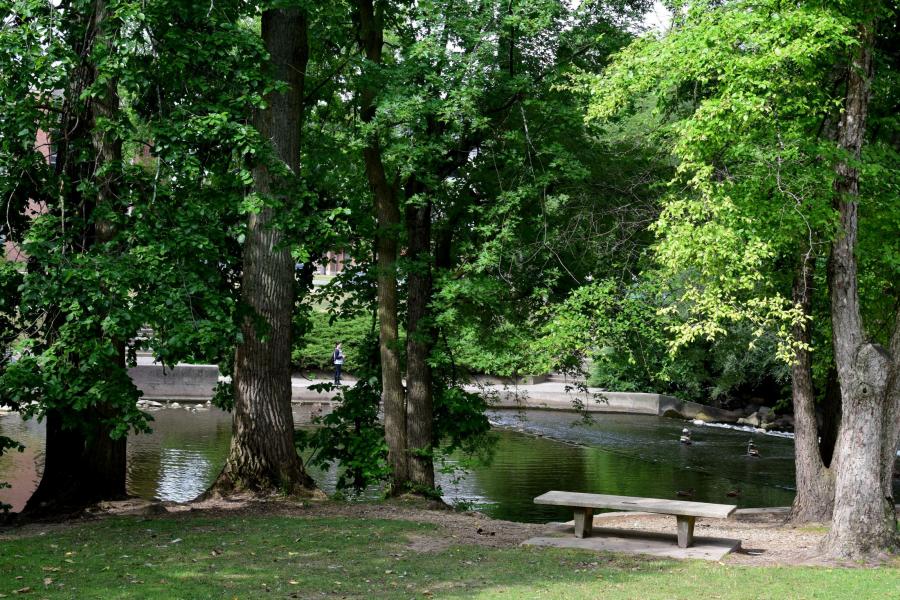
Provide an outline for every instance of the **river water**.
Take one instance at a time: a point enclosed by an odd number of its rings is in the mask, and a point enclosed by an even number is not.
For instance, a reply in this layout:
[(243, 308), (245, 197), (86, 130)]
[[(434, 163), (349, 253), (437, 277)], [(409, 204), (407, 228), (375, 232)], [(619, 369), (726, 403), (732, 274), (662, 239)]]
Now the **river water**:
[[(438, 475), (446, 502), (468, 505), (495, 518), (519, 521), (542, 522), (572, 517), (564, 508), (533, 505), (532, 498), (552, 489), (665, 498), (681, 498), (676, 491), (690, 492), (694, 501), (729, 503), (743, 507), (786, 506), (792, 501), (794, 480), (792, 439), (712, 426), (691, 426), (694, 442), (690, 447), (677, 443), (684, 421), (640, 415), (597, 414), (586, 424), (574, 413), (542, 411), (491, 411), (490, 416), (497, 439), (490, 464), (467, 465), (467, 470)], [(218, 473), (227, 454), (231, 428), (230, 414), (214, 409), (192, 412), (182, 409), (154, 410), (153, 434), (131, 436), (128, 446), (128, 492), (139, 497), (178, 501), (190, 500), (202, 492)], [(0, 499), (20, 509), (37, 484), (42, 466), (43, 424), (21, 420), (16, 414), (0, 414), (0, 433), (26, 444), (26, 452), (0, 456), (0, 481), (12, 482), (13, 488), (0, 490)], [(320, 487), (331, 493), (334, 489), (337, 471), (335, 467), (327, 471), (310, 470)], [(295, 405), (295, 422), (301, 426), (309, 423), (309, 407)], [(751, 436), (760, 450), (760, 458), (747, 457), (745, 448)], [(458, 457), (451, 457), (447, 466), (459, 466)]]

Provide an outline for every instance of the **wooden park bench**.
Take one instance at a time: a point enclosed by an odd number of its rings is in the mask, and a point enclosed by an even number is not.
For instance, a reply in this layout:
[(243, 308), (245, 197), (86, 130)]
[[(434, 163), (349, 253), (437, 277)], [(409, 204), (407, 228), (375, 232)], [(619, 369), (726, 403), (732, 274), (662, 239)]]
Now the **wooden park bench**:
[(677, 522), (677, 542), (679, 547), (686, 548), (692, 546), (694, 525), (697, 517), (728, 518), (735, 510), (737, 506), (731, 505), (637, 497), (557, 491), (550, 491), (534, 499), (535, 504), (565, 506), (574, 508), (575, 536), (581, 538), (592, 536), (593, 509), (608, 509), (666, 514), (675, 515)]

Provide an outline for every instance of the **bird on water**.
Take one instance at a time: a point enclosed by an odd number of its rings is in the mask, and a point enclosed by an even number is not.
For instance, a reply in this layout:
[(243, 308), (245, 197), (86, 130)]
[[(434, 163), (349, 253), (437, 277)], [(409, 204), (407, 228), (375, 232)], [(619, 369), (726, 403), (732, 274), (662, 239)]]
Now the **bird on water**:
[(752, 441), (752, 439), (748, 441), (747, 451), (747, 455), (751, 457), (759, 457), (759, 451)]

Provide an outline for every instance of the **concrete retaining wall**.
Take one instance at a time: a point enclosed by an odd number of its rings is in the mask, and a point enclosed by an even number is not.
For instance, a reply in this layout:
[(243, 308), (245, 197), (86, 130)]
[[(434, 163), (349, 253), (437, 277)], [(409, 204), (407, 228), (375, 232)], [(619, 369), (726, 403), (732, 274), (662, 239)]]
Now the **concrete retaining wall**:
[(526, 391), (503, 391), (499, 393), (499, 402), (492, 405), (501, 408), (533, 408), (555, 410), (574, 410), (574, 401), (580, 401), (587, 412), (603, 412), (659, 415), (661, 405), (678, 399), (653, 393), (607, 392), (588, 394), (582, 392), (576, 393), (545, 392), (530, 390)]
[(165, 368), (160, 365), (139, 365), (129, 369), (129, 374), (133, 382), (143, 393), (143, 398), (149, 400), (205, 401), (211, 398), (219, 376), (219, 371), (217, 365), (179, 365), (174, 368)]
[[(656, 393), (579, 391), (558, 383), (547, 384), (494, 388), (488, 391), (495, 401), (491, 405), (496, 408), (522, 409), (571, 410), (575, 408), (574, 401), (580, 401), (585, 411), (596, 413), (628, 413), (734, 423), (742, 414), (699, 404)], [(155, 364), (142, 364), (128, 370), (132, 379), (147, 400), (177, 400), (181, 402), (204, 402), (211, 398), (219, 376), (217, 365), (179, 365), (171, 370)], [(292, 401), (297, 402), (328, 402), (334, 394), (313, 392), (307, 389), (307, 381), (295, 382), (292, 388)], [(469, 391), (481, 391), (478, 387), (468, 386)]]
[(531, 408), (553, 410), (575, 410), (574, 401), (580, 401), (585, 412), (641, 414), (730, 423), (736, 422), (743, 414), (739, 411), (729, 411), (688, 401), (683, 401), (671, 396), (653, 393), (623, 392), (576, 392), (543, 391), (531, 389), (505, 390), (498, 392), (499, 401), (491, 405), (498, 408)]
[[(204, 403), (211, 399), (220, 374), (217, 365), (198, 365), (180, 364), (170, 369), (154, 364), (141, 364), (128, 370), (133, 383), (144, 393), (141, 399), (155, 401), (178, 401), (182, 403)], [(335, 393), (321, 393), (306, 389), (308, 381), (304, 380), (303, 384), (295, 383), (292, 387), (292, 401), (296, 403), (329, 402)]]
[(532, 385), (546, 382), (548, 379), (548, 375), (530, 375), (519, 377), (502, 377), (482, 374), (478, 374), (473, 377), (475, 385), (511, 386), (524, 385)]

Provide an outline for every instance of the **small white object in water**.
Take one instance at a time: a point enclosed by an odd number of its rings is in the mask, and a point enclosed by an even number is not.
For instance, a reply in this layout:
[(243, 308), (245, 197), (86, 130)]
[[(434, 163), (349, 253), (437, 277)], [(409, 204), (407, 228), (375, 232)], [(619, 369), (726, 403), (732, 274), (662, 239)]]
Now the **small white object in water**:
[(695, 425), (701, 426), (706, 424), (705, 423), (705, 422), (701, 420), (697, 419), (696, 419), (691, 422)]

